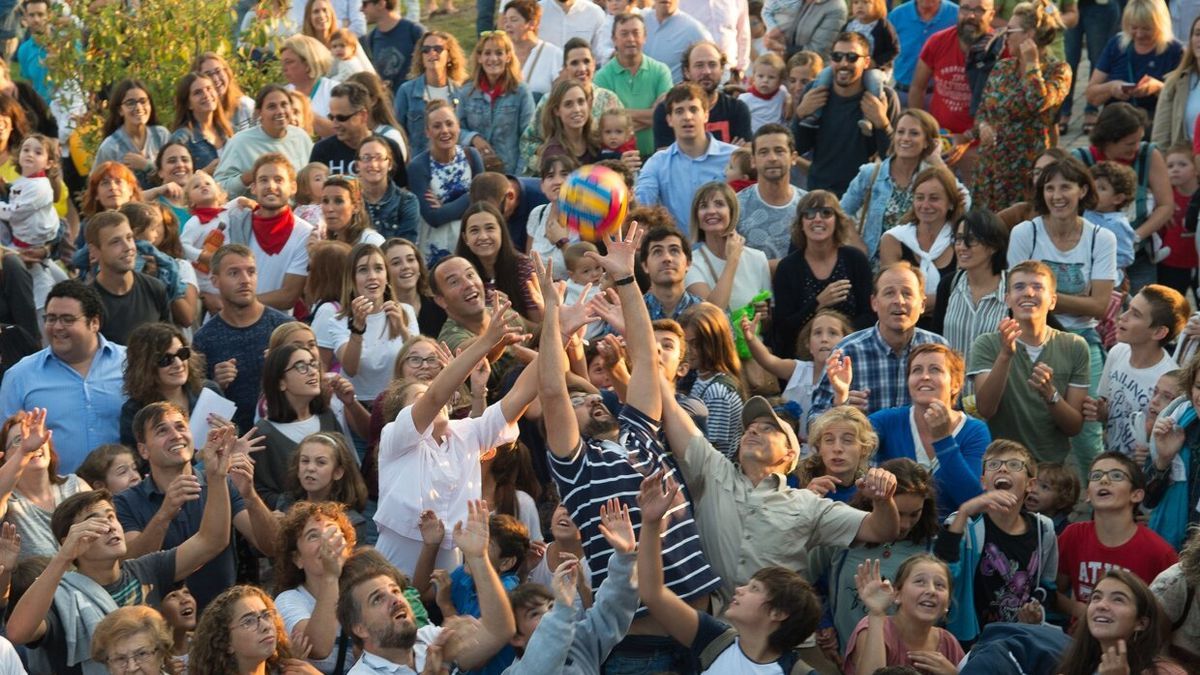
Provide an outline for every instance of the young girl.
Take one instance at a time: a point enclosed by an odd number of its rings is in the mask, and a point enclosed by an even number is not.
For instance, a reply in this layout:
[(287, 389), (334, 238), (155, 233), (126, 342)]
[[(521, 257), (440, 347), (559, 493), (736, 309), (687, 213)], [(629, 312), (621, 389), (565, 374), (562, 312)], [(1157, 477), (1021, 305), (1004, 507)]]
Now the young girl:
[(810, 422), (809, 437), (814, 452), (796, 468), (800, 487), (805, 487), (817, 494), (835, 501), (848, 502), (857, 492), (856, 481), (864, 475), (878, 446), (878, 438), (866, 416), (858, 409), (851, 406), (838, 406), (830, 409)]
[(549, 203), (533, 207), (527, 221), (526, 254), (536, 252), (546, 264), (552, 264), (552, 270), (556, 280), (566, 279), (568, 273), (563, 255), (564, 249), (570, 244), (579, 240), (578, 234), (572, 232), (559, 222), (557, 203), (560, 189), (565, 180), (579, 165), (574, 158), (564, 155), (546, 157), (540, 164), (541, 188)]
[(598, 123), (598, 132), (600, 140), (599, 160), (621, 160), (631, 152), (637, 152), (636, 138), (632, 118), (627, 110), (621, 108), (607, 110), (601, 114)]
[[(58, 141), (36, 133), (27, 137), (22, 143), (15, 163), (21, 174), (9, 187), (8, 201), (0, 203), (0, 221), (7, 223), (12, 244), (20, 251), (28, 249), (40, 249), (50, 243), (58, 234), (60, 221), (55, 205), (63, 189), (59, 162), (60, 154)], [(26, 265), (33, 277), (33, 297), (35, 306), (41, 313), (44, 309), (46, 296), (54, 284), (67, 278), (62, 270), (45, 256), (41, 260), (26, 258)]]
[(1068, 518), (1078, 499), (1081, 488), (1077, 473), (1072, 469), (1059, 462), (1040, 462), (1037, 468), (1037, 477), (1033, 481), (1024, 501), (1025, 509), (1032, 513), (1039, 513), (1048, 517), (1054, 522), (1056, 534), (1061, 534), (1069, 523)]
[(226, 241), (227, 216), (225, 207), (226, 193), (207, 172), (195, 172), (187, 182), (185, 191), (192, 216), (184, 225), (180, 238), (184, 256), (191, 263), (196, 275), (197, 284), (204, 306), (210, 314), (220, 310), (220, 297), (211, 280), (209, 264), (213, 255)]
[[(886, 666), (912, 666), (929, 673), (954, 673), (965, 654), (956, 637), (938, 625), (944, 618), (949, 608), (952, 586), (951, 575), (947, 564), (932, 555), (923, 553), (908, 558), (898, 569), (895, 585), (881, 577), (879, 560), (868, 560), (858, 566), (856, 585), (858, 594), (869, 613), (860, 621), (850, 638), (845, 657), (847, 675), (869, 675)], [(894, 605), (896, 614), (888, 616)]]
[(329, 167), (321, 162), (311, 162), (301, 169), (297, 176), (297, 189), (294, 201), (297, 206), (293, 212), (295, 216), (313, 225), (315, 229), (311, 238), (313, 241), (326, 238), (326, 228), (321, 206), (321, 199), (324, 182), (329, 176)]
[(541, 495), (541, 490), (532, 466), (529, 449), (518, 441), (498, 447), (493, 453), (481, 459), (482, 491), (483, 498), (492, 506), (493, 513), (509, 515), (518, 520), (527, 528), (530, 541), (539, 542), (543, 540), (540, 523), (540, 515), (535, 502)]
[(716, 449), (729, 457), (734, 458), (743, 432), (742, 415), (744, 396), (741, 362), (733, 342), (731, 325), (724, 311), (709, 302), (702, 302), (686, 309), (678, 320), (684, 329), (687, 346), (686, 356), (690, 369), (699, 373), (689, 393), (706, 404), (709, 414), (705, 434)]
[(192, 635), (197, 623), (197, 603), (184, 582), (180, 582), (177, 586), (163, 597), (159, 610), (172, 633), (173, 645), (170, 653), (164, 656), (175, 666), (167, 671), (184, 675), (188, 672), (188, 653), (190, 649)]
[(110, 443), (100, 445), (91, 451), (76, 471), (76, 475), (93, 489), (107, 489), (114, 495), (138, 484), (142, 480), (134, 453), (131, 449), (121, 444)]
[(288, 492), (282, 495), (277, 510), (285, 514), (293, 503), (302, 501), (317, 502), (335, 501), (345, 506), (345, 513), (362, 543), (367, 543), (368, 522), (363, 513), (368, 499), (367, 488), (353, 451), (342, 434), (319, 432), (305, 436), (290, 457), (288, 474), (290, 483)]
[(833, 309), (822, 307), (800, 331), (796, 348), (799, 359), (786, 359), (775, 356), (759, 337), (757, 333), (762, 315), (757, 313), (753, 318), (743, 317), (741, 321), (742, 331), (754, 360), (768, 372), (787, 383), (782, 393), (782, 398), (798, 403), (801, 409), (798, 437), (805, 443), (802, 455), (806, 456), (812, 450), (807, 441), (807, 434), (812, 395), (823, 374), (825, 365), (835, 346), (841, 339), (853, 331), (850, 321), (845, 315)]
[(1077, 629), (1073, 641), (1056, 671), (1062, 675), (1091, 675), (1095, 673), (1128, 673), (1132, 675), (1183, 675), (1187, 671), (1164, 656), (1164, 652), (1170, 640), (1171, 627), (1158, 600), (1138, 576), (1117, 566), (1108, 569), (1093, 591), (1086, 610), (1086, 620)]
[(348, 76), (360, 72), (376, 72), (375, 68), (360, 46), (356, 35), (351, 29), (342, 27), (333, 31), (330, 44), (334, 65), (329, 77), (339, 81), (344, 81)]

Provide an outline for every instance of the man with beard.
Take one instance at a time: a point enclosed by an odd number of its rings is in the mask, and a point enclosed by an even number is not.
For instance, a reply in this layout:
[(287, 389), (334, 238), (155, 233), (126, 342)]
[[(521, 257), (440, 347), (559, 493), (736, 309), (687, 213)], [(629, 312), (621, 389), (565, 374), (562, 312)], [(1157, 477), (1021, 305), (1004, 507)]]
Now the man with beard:
[[(752, 131), (750, 110), (746, 104), (721, 90), (720, 85), (727, 64), (726, 57), (712, 40), (703, 40), (692, 44), (683, 52), (682, 69), (684, 82), (693, 82), (701, 87), (707, 107), (707, 118), (703, 128), (723, 143), (741, 144), (751, 137)], [(654, 138), (656, 148), (663, 149), (676, 141), (676, 131), (668, 118), (671, 112), (665, 101), (654, 107)]]
[(756, 131), (751, 145), (753, 166), (757, 173), (757, 183), (737, 193), (740, 215), (737, 229), (746, 239), (746, 245), (767, 254), (773, 272), (780, 259), (787, 255), (791, 244), (791, 231), (797, 204), (806, 192), (791, 185), (789, 179), (795, 149), (793, 136), (787, 128), (780, 124), (766, 124)]
[[(838, 195), (843, 194), (862, 164), (887, 154), (893, 132), (901, 110), (899, 100), (894, 90), (884, 87), (884, 97), (877, 97), (864, 89), (862, 75), (870, 66), (870, 45), (866, 38), (855, 32), (842, 32), (836, 39), (830, 57), (835, 76), (831, 87), (818, 86), (808, 89), (796, 109), (792, 124), (798, 151), (802, 154), (812, 151), (812, 162), (808, 177), (808, 189), (826, 189)], [(818, 126), (800, 126), (799, 121), (823, 109)], [(871, 123), (871, 134), (864, 134), (859, 122), (865, 120)]]
[[(641, 521), (635, 498), (644, 477), (661, 470), (670, 475), (677, 473), (662, 444), (659, 422), (662, 406), (659, 382), (661, 377), (650, 317), (634, 282), (634, 255), (640, 230), (634, 224), (623, 239), (608, 237), (606, 257), (591, 252), (587, 256), (603, 266), (615, 285), (620, 301), (631, 373), (624, 407), (616, 418), (605, 408), (599, 396), (578, 388), (567, 388), (567, 358), (562, 346), (560, 300), (552, 289), (551, 272), (538, 265), (545, 303), (539, 364), (539, 396), (543, 409), (551, 472), (573, 521), (579, 526), (592, 577), (592, 588), (600, 588), (613, 550), (598, 530), (600, 506), (613, 497), (627, 506), (636, 527)], [(708, 596), (720, 583), (703, 556), (686, 491), (662, 537), (667, 587), (695, 609), (706, 612)], [(606, 666), (619, 672), (653, 672), (677, 670), (688, 655), (674, 643), (665, 629), (642, 611), (637, 615), (627, 637), (613, 651)], [(561, 423), (574, 416), (576, 424)]]
[(643, 14), (646, 23), (647, 39), (646, 54), (666, 64), (671, 70), (673, 83), (677, 84), (684, 80), (684, 72), (685, 55), (694, 44), (703, 41), (712, 44), (712, 37), (707, 28), (695, 18), (684, 12), (679, 11), (679, 0), (654, 0), (653, 11)]
[(467, 521), (458, 523), (454, 529), (455, 543), (463, 555), (463, 564), (474, 580), (480, 608), (480, 619), (448, 622), (446, 627), (428, 626), (418, 629), (413, 619), (413, 613), (404, 592), (405, 582), (399, 570), (383, 561), (374, 550), (359, 550), (346, 561), (340, 578), (337, 611), (338, 622), (362, 652), (360, 660), (348, 671), (348, 675), (394, 675), (424, 671), (427, 659), (439, 657), (448, 662), (456, 662), (463, 669), (479, 668), (508, 643), (516, 631), (516, 624), (506, 591), (489, 560), (489, 513), (486, 501), (470, 503)]
[(101, 331), (106, 338), (118, 344), (125, 344), (132, 330), (145, 323), (170, 322), (171, 317), (166, 288), (157, 278), (135, 271), (138, 253), (130, 223), (124, 214), (114, 211), (107, 211), (95, 215), (87, 221), (86, 238), (91, 261), (98, 264), (98, 272), (93, 282), (105, 310), (105, 322)]
[[(938, 122), (940, 127), (949, 131), (955, 144), (973, 143), (977, 140), (971, 108), (972, 90), (967, 71), (967, 56), (973, 46), (992, 34), (991, 22), (994, 15), (994, 0), (962, 0), (959, 6), (957, 24), (932, 35), (922, 48), (912, 78), (907, 103), (910, 108), (926, 109), (926, 92), (932, 80), (933, 90), (928, 109)], [(955, 170), (961, 175), (969, 175), (975, 163), (975, 145), (959, 160)]]
[[(466, 343), (475, 339), (487, 330), (491, 318), (486, 306), (484, 284), (476, 269), (464, 258), (452, 256), (438, 262), (429, 272), (430, 291), (436, 304), (446, 312), (447, 318), (438, 336), (439, 342), (445, 343), (453, 353)], [(537, 354), (523, 345), (510, 345), (506, 347), (502, 344), (487, 356), (492, 370), (491, 383), (499, 383), (519, 362), (528, 363)], [(504, 313), (505, 323), (518, 328), (523, 325), (520, 315), (510, 308)]]
[(281, 153), (294, 166), (303, 166), (311, 155), (313, 144), (307, 133), (298, 127), (291, 126), (288, 122), (291, 106), (288, 90), (281, 85), (269, 84), (260, 89), (255, 100), (255, 109), (259, 123), (234, 135), (222, 149), (221, 160), (213, 176), (230, 198), (245, 195), (255, 181), (253, 166), (261, 156), (268, 153)]
[(211, 278), (222, 300), (222, 310), (204, 324), (195, 335), (192, 345), (206, 357), (207, 377), (223, 387), (226, 397), (238, 404), (233, 419), (239, 429), (249, 430), (253, 424), (261, 383), (261, 371), (265, 359), (264, 348), (275, 328), (290, 321), (291, 317), (262, 303), (256, 293), (257, 277), (256, 257), (245, 245), (229, 244), (218, 249), (211, 261)]
[[(143, 407), (133, 419), (138, 454), (150, 467), (149, 475), (137, 485), (123, 491), (113, 499), (119, 522), (125, 533), (129, 557), (136, 557), (180, 545), (201, 529), (208, 499), (217, 494), (209, 483), (196, 475), (192, 465), (195, 449), (186, 412), (167, 402), (156, 402)], [(233, 442), (230, 477), (232, 484), (226, 491), (233, 527), (267, 557), (273, 556), (278, 526), (277, 518), (255, 491), (252, 478), (254, 469), (248, 453), (262, 448), (260, 437), (250, 440), (251, 432)], [(198, 612), (202, 611), (212, 599), (236, 582), (237, 562), (233, 546), (226, 546), (202, 567), (187, 578), (187, 587), (196, 599)], [(217, 422), (214, 427), (229, 426), (231, 436), (235, 435), (231, 423)]]
[(811, 417), (815, 417), (831, 407), (833, 399), (830, 372), (845, 369), (852, 369), (849, 397), (846, 403), (861, 409), (866, 415), (882, 409), (907, 405), (911, 402), (906, 375), (907, 357), (914, 346), (929, 343), (947, 344), (943, 336), (915, 327), (925, 308), (924, 278), (920, 270), (905, 260), (881, 268), (875, 278), (870, 306), (879, 318), (875, 326), (852, 333), (838, 343), (831, 358), (832, 365), (828, 366), (813, 394)]
[[(40, 659), (43, 666), (32, 670), (69, 675), (103, 671), (103, 665), (91, 661), (90, 638), (102, 617), (119, 607), (140, 604), (157, 606), (176, 583), (185, 579), (228, 546), (230, 533), (229, 489), (226, 480), (236, 439), (230, 427), (214, 427), (205, 446), (206, 476), (211, 487), (198, 531), (175, 548), (158, 550), (139, 557), (128, 557), (126, 538), (107, 490), (83, 492), (69, 497), (55, 508), (49, 526), (60, 548), (17, 603), (7, 623), (7, 638), (17, 645), (31, 645), (33, 658)], [(45, 410), (35, 410), (23, 425), (25, 432), (23, 444), (28, 454), (45, 444), (51, 438), (45, 427)]]
[(672, 88), (667, 94), (662, 104), (668, 111), (667, 120), (674, 132), (674, 142), (657, 152), (648, 159), (638, 174), (634, 187), (637, 202), (644, 206), (662, 204), (670, 212), (678, 229), (686, 234), (689, 229), (692, 199), (695, 191), (707, 182), (723, 180), (725, 169), (736, 146), (720, 141), (707, 130), (709, 103), (703, 89), (696, 83), (686, 82)]
[(1078, 335), (1048, 327), (1047, 318), (1056, 303), (1056, 281), (1051, 269), (1042, 262), (1028, 261), (1015, 265), (1007, 274), (1007, 302), (1013, 317), (1001, 319), (997, 332), (981, 334), (972, 346), (966, 376), (973, 378), (978, 416), (987, 421), (992, 437), (1016, 440), (1026, 445), (1038, 462), (1063, 462), (1071, 447), (1070, 438), (1080, 432), (1084, 420), (1082, 412), (1090, 381), (1090, 356), (1086, 341)]

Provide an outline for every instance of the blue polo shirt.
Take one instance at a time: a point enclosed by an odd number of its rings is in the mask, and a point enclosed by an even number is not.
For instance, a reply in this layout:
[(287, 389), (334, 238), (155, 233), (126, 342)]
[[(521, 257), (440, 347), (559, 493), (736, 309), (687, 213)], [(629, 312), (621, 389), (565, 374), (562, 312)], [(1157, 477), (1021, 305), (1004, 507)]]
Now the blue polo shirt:
[(690, 228), (690, 211), (694, 194), (705, 183), (724, 180), (725, 170), (731, 156), (737, 146), (717, 140), (710, 132), (708, 146), (704, 154), (694, 158), (683, 153), (676, 142), (653, 154), (643, 166), (636, 179), (634, 190), (638, 204), (647, 206), (662, 205), (670, 211), (680, 231), (689, 236)]
[(98, 347), (85, 377), (54, 354), (49, 347), (23, 358), (5, 373), (0, 388), (0, 405), (6, 418), (20, 411), (39, 407), (47, 409), (47, 428), (53, 432), (55, 449), (59, 457), (59, 474), (73, 473), (92, 449), (102, 444), (120, 442), (119, 425), (121, 409), (126, 398), (123, 388), (126, 348), (98, 335)]
[(958, 13), (958, 6), (949, 0), (943, 0), (936, 14), (928, 21), (924, 21), (917, 12), (915, 1), (910, 1), (896, 7), (889, 13), (888, 18), (895, 29), (900, 45), (900, 51), (893, 64), (895, 82), (906, 89), (910, 85), (921, 50), (928, 38), (936, 32), (956, 25)]
[[(164, 502), (165, 495), (150, 476), (137, 485), (125, 490), (114, 497), (114, 504), (119, 522), (126, 532), (143, 532)], [(223, 591), (236, 583), (236, 556), (232, 542), (216, 557), (187, 578), (187, 586), (197, 602), (197, 614), (203, 611), (206, 605)], [(163, 550), (176, 547), (198, 532), (208, 495), (207, 486), (202, 484), (200, 498), (185, 503), (169, 526), (163, 541)], [(230, 481), (231, 518), (235, 517), (245, 509), (243, 499)], [(203, 484), (204, 474), (197, 474)]]

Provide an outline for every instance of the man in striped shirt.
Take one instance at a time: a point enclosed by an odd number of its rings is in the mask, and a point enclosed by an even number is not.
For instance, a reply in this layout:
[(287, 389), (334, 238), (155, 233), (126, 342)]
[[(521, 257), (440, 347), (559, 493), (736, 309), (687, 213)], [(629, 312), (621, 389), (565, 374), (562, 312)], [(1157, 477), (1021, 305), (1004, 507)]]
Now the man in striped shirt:
[[(598, 588), (606, 576), (612, 549), (599, 531), (599, 508), (613, 499), (629, 508), (635, 528), (640, 528), (640, 512), (635, 500), (644, 476), (662, 470), (680, 480), (675, 466), (662, 444), (659, 419), (663, 410), (659, 385), (661, 375), (649, 314), (633, 280), (634, 256), (638, 239), (636, 225), (622, 240), (610, 239), (605, 257), (590, 253), (610, 274), (621, 300), (627, 348), (632, 364), (625, 405), (619, 416), (614, 418), (597, 395), (580, 390), (570, 392), (565, 377), (567, 363), (562, 344), (559, 303), (549, 273), (539, 270), (546, 299), (539, 362), (539, 396), (543, 409), (551, 471), (568, 512), (581, 531), (584, 548), (592, 574), (592, 588)], [(667, 587), (695, 608), (704, 612), (720, 581), (704, 558), (688, 495), (685, 490), (672, 512), (673, 518), (663, 534), (663, 562)], [(686, 663), (687, 651), (672, 640), (664, 628), (639, 610), (627, 638), (617, 645), (606, 663), (622, 672), (680, 671)]]

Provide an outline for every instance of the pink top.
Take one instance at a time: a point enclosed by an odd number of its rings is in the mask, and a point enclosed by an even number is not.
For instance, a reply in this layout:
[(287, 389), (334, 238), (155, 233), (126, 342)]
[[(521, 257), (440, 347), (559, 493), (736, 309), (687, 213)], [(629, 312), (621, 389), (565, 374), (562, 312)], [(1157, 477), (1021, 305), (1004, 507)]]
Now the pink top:
[[(893, 617), (889, 616), (884, 623), (884, 638), (887, 666), (913, 666), (917, 665), (907, 656), (911, 648), (904, 644), (894, 624)], [(964, 657), (965, 653), (958, 641), (951, 633), (942, 628), (934, 628), (938, 635), (937, 651), (943, 655), (953, 664), (957, 666)], [(864, 616), (856, 626), (849, 639), (844, 668), (846, 675), (860, 675), (856, 667), (856, 651), (859, 635), (867, 630), (869, 617)]]

